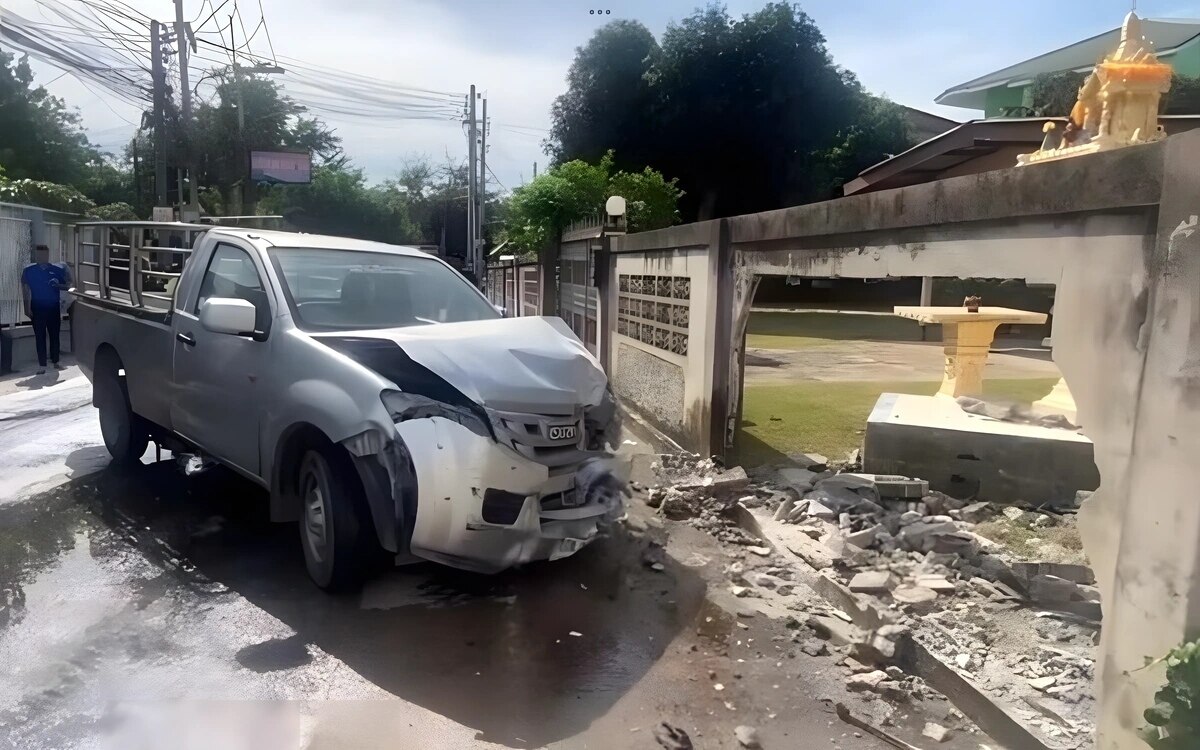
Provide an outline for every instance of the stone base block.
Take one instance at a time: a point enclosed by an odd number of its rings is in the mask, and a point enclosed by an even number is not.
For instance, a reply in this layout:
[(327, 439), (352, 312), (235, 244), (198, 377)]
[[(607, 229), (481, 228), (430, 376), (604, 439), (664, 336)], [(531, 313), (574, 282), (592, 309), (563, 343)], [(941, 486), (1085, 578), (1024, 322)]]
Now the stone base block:
[(1100, 484), (1091, 441), (1075, 431), (1012, 423), (964, 412), (954, 400), (944, 398), (886, 393), (881, 395), (868, 419), (863, 452), (864, 471), (900, 475), (928, 480), (930, 488), (957, 497), (999, 502), (1016, 502), (1074, 504), (1077, 490), (1093, 490)]

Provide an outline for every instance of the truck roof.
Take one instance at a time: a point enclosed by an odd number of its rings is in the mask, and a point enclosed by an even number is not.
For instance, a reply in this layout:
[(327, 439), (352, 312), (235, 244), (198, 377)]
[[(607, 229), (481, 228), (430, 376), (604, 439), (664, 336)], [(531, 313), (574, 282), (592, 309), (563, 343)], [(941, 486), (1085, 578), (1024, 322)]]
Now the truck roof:
[(215, 235), (222, 235), (235, 237), (267, 247), (304, 249), (314, 248), (378, 252), (405, 255), (429, 257), (429, 253), (413, 246), (404, 246), (337, 236), (218, 226), (209, 226), (209, 232)]

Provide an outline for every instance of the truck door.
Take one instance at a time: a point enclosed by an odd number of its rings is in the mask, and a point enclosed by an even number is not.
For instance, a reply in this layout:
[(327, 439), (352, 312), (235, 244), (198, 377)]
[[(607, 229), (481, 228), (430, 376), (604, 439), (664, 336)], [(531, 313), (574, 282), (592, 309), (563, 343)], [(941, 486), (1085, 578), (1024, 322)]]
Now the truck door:
[[(272, 309), (263, 271), (250, 251), (227, 240), (221, 240), (212, 252), (196, 295), (183, 303), (188, 308), (175, 310), (174, 375), (176, 397), (172, 405), (172, 421), (176, 430), (208, 453), (258, 477), (260, 472), (260, 419), (269, 407), (270, 394), (266, 392)], [(199, 321), (199, 309), (208, 298), (241, 298), (252, 303), (256, 312), (255, 335), (243, 336), (205, 330)]]

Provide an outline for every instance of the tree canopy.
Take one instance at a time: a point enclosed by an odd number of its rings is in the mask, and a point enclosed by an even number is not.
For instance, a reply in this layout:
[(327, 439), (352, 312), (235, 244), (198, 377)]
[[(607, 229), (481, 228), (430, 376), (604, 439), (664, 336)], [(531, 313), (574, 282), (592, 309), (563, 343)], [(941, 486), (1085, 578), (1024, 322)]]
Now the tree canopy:
[(616, 167), (632, 171), (647, 166), (675, 177), (688, 193), (680, 207), (687, 220), (765, 210), (833, 196), (835, 188), (862, 168), (912, 145), (907, 122), (900, 107), (866, 93), (852, 73), (836, 66), (815, 23), (797, 5), (775, 2), (736, 20), (719, 4), (703, 8), (667, 28), (658, 43), (642, 24), (620, 20), (603, 27), (578, 51), (567, 80), (568, 90), (555, 101), (548, 149), (559, 164), (576, 158), (593, 160), (608, 148), (615, 148)]
[(668, 226), (679, 221), (678, 201), (683, 194), (674, 180), (666, 180), (660, 172), (647, 167), (638, 172), (614, 171), (614, 153), (608, 150), (595, 165), (579, 160), (572, 160), (553, 167), (527, 184), (514, 191), (508, 203), (504, 237), (524, 254), (536, 254), (569, 223), (598, 213), (609, 196), (620, 195), (627, 200), (627, 223), (630, 231), (643, 231)]

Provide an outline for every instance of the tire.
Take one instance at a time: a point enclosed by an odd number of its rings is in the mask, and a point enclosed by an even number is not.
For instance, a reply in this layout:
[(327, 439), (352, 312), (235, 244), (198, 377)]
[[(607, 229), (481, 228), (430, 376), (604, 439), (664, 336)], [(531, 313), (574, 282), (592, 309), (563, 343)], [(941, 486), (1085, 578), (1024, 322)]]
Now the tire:
[(119, 365), (107, 368), (102, 376), (98, 378), (94, 386), (104, 444), (115, 463), (128, 466), (138, 464), (149, 444), (149, 431), (144, 421), (132, 411), (125, 382), (119, 375)]
[(353, 591), (362, 585), (366, 572), (371, 530), (360, 514), (361, 488), (347, 457), (338, 454), (336, 447), (328, 447), (307, 450), (300, 463), (296, 483), (301, 510), (299, 529), (307, 571), (318, 587), (330, 592)]

